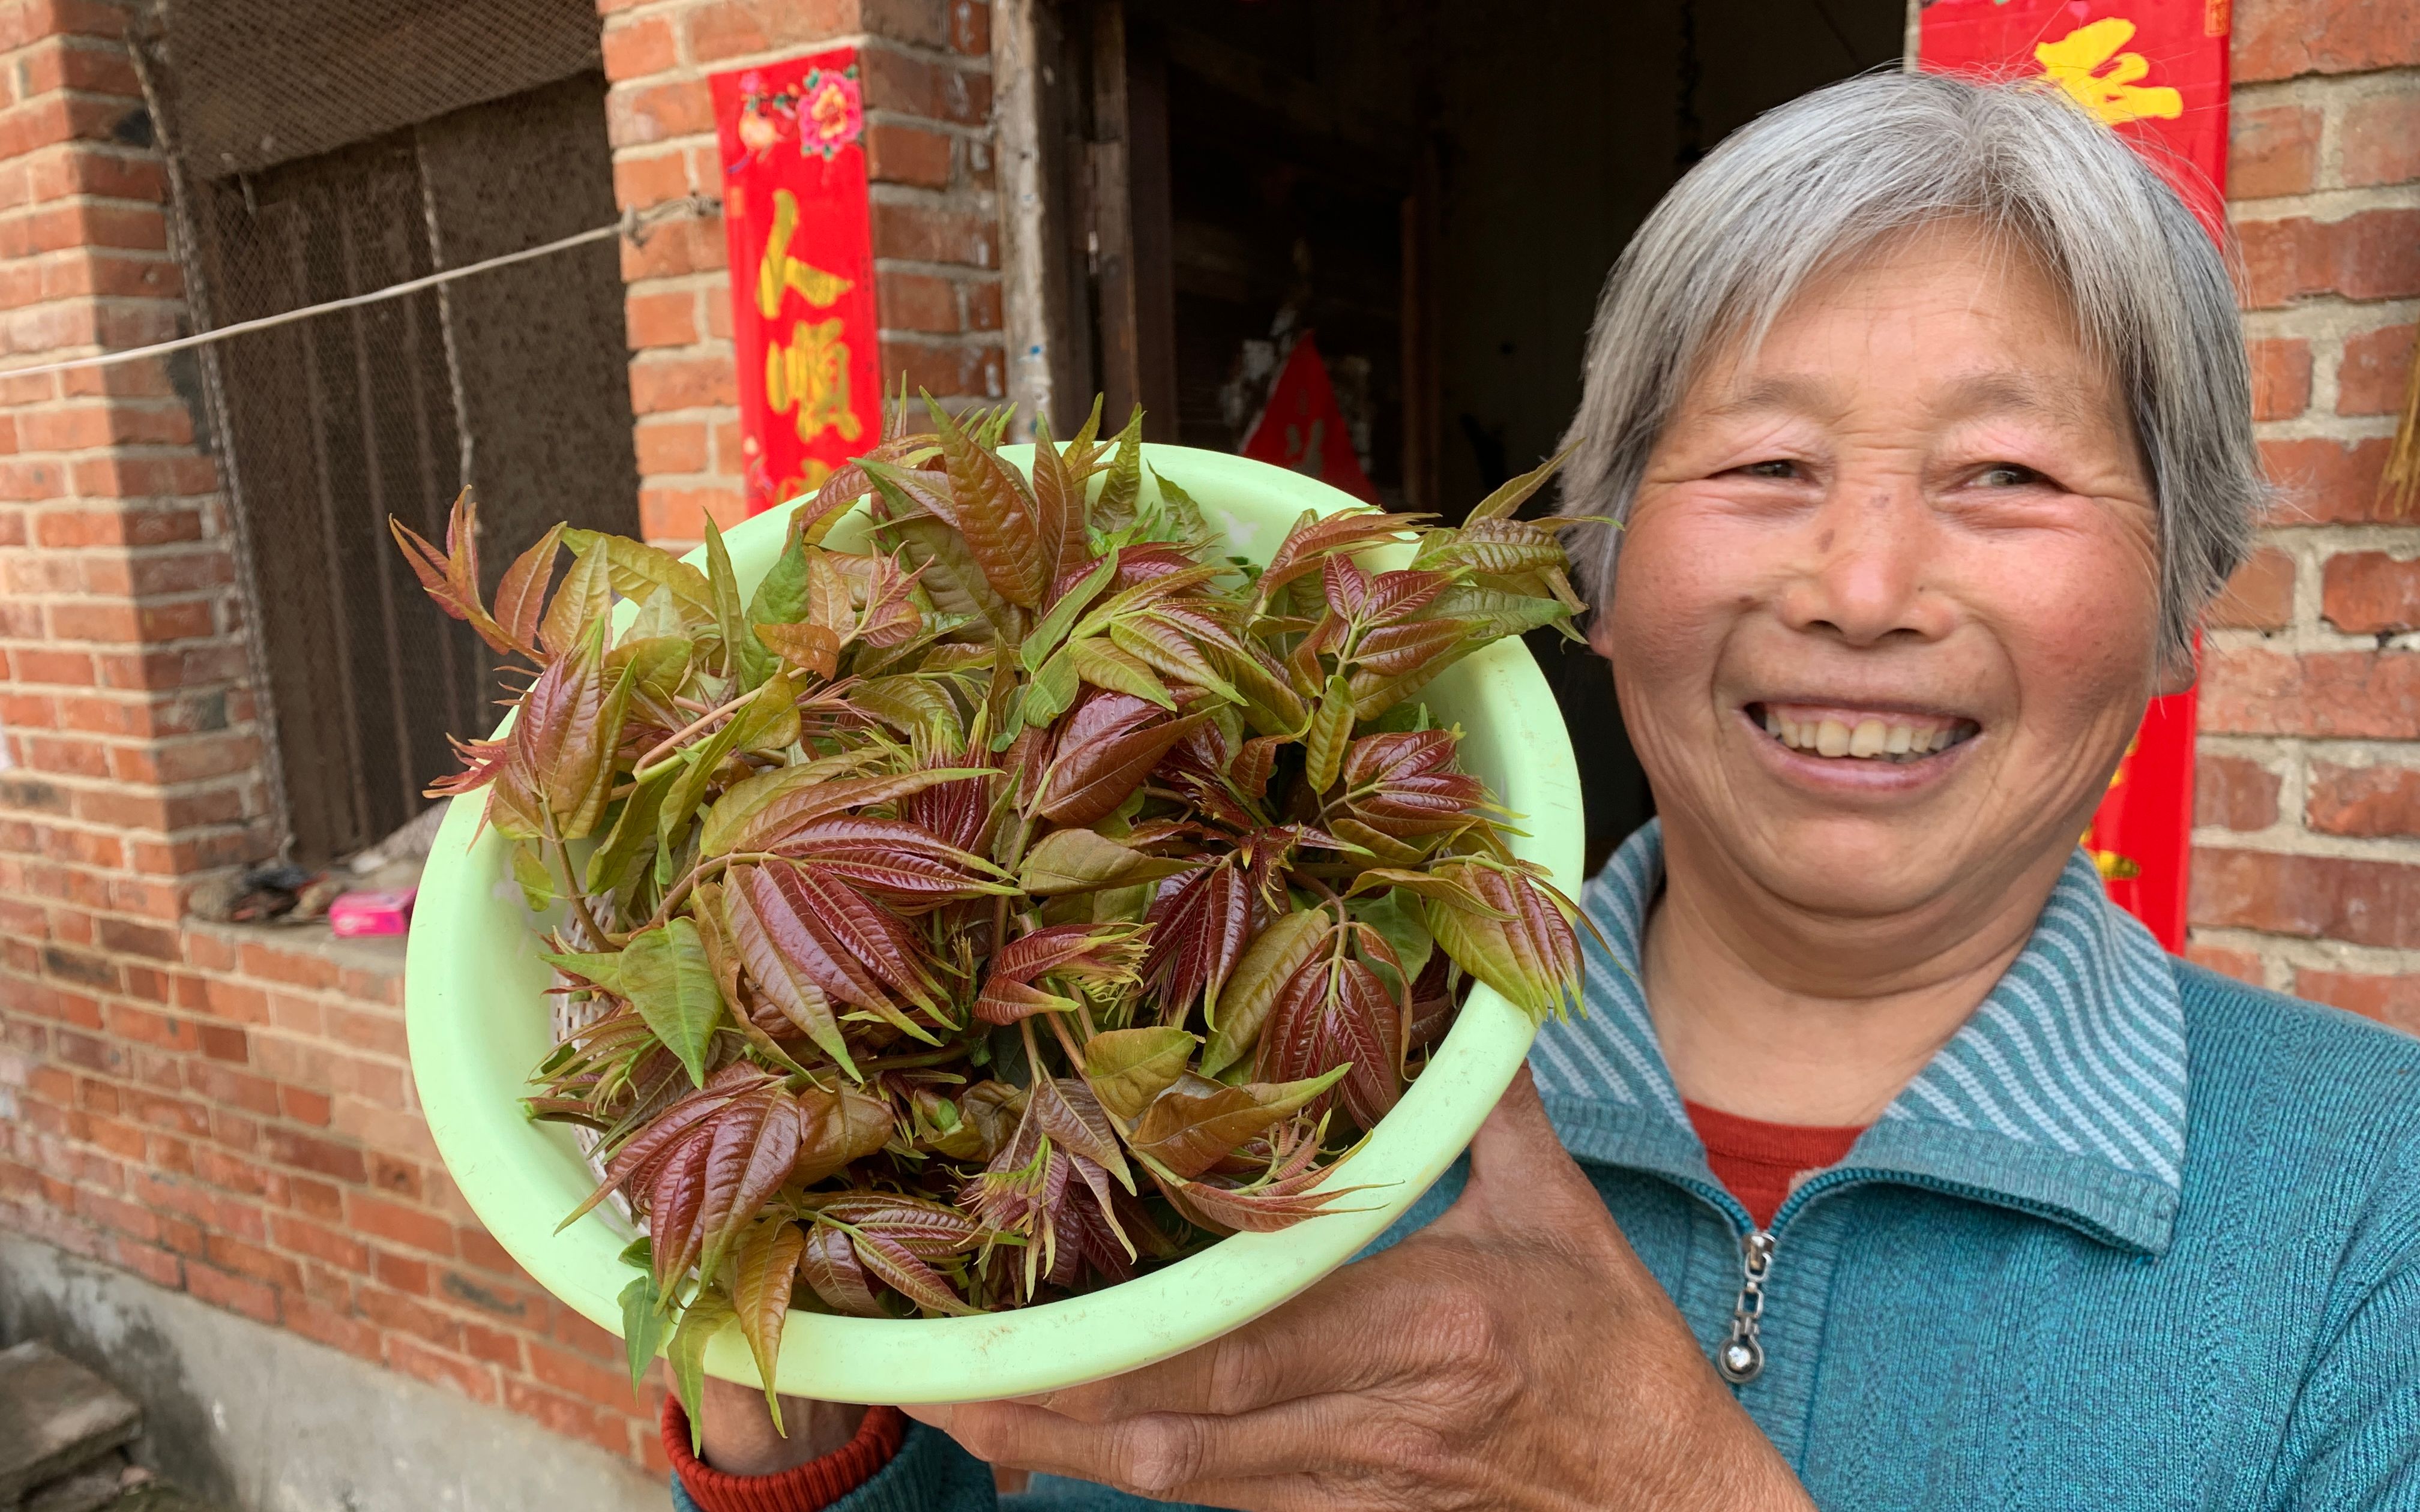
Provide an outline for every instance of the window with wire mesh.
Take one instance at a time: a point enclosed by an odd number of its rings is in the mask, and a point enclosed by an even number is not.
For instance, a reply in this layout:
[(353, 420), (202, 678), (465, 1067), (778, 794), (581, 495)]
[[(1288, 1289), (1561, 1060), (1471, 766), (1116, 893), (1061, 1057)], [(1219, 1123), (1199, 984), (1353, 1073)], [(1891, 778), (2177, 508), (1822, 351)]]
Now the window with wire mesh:
[[(374, 843), (427, 806), (421, 790), (453, 764), (446, 734), (486, 730), (497, 684), (493, 653), (427, 601), (389, 537), (389, 517), (436, 539), (461, 487), (480, 499), (489, 591), (511, 554), (555, 519), (634, 534), (636, 481), (617, 246), (606, 239), (376, 303), (328, 313), (203, 348), (215, 379), (217, 447), (246, 542), (291, 858), (317, 865)], [(151, 16), (141, 41), (163, 144), (178, 161), (188, 244), (179, 245), (200, 326), (223, 326), (364, 293), (595, 228), (615, 218), (594, 0), (170, 0)]]

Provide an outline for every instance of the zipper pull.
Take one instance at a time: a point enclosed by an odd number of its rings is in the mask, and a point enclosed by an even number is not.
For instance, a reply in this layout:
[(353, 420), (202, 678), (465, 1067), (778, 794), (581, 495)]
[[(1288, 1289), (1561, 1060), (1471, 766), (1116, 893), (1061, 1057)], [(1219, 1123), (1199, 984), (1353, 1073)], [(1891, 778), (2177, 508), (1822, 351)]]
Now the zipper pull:
[(1760, 1229), (1750, 1232), (1742, 1239), (1743, 1284), (1732, 1314), (1730, 1336), (1717, 1352), (1715, 1364), (1723, 1379), (1736, 1385), (1754, 1381), (1763, 1369), (1765, 1355), (1758, 1334), (1764, 1304), (1763, 1286), (1776, 1244), (1772, 1233)]

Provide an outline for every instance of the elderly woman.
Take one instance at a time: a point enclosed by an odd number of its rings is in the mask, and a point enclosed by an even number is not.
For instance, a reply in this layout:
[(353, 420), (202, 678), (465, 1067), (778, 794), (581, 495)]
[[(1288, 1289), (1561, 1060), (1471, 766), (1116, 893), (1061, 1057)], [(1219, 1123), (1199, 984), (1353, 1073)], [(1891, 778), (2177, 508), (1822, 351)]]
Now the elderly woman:
[(704, 1465), (669, 1426), (687, 1496), (712, 1507), (981, 1508), (995, 1495), (981, 1459), (1036, 1470), (1032, 1507), (1131, 1507), (1136, 1496), (1230, 1507), (2420, 1507), (2420, 1043), (2176, 962), (2107, 900), (2075, 844), (2151, 694), (2190, 680), (2196, 617), (2242, 557), (2259, 502), (2244, 352), (2223, 262), (2179, 198), (2107, 131), (2049, 94), (1894, 75), (1847, 82), (1762, 117), (1679, 183), (1620, 260), (1597, 314), (1565, 509), (1623, 523), (1589, 530), (1594, 632), (1662, 816), (1630, 839), (1585, 895), (1606, 949), (1590, 951), (1586, 1017), (1552, 1026), (1460, 1166), (1369, 1257), (1255, 1325), (1162, 1366), (1034, 1402), (867, 1412), (793, 1403), (791, 1438), (773, 1440), (752, 1392), (730, 1387), (709, 1407)]

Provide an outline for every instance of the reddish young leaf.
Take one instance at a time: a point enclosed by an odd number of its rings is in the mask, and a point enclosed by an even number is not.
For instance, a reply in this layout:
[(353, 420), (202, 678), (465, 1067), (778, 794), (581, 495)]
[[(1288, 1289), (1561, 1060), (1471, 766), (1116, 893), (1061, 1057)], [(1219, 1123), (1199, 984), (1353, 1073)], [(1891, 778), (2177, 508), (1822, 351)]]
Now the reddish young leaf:
[(806, 1240), (804, 1229), (785, 1218), (776, 1217), (756, 1224), (748, 1230), (734, 1251), (732, 1303), (765, 1386), (768, 1408), (778, 1411), (775, 1383), (779, 1347), (790, 1304), (792, 1286)]
[(881, 1099), (846, 1086), (829, 1090), (810, 1086), (798, 1093), (801, 1135), (790, 1180), (799, 1186), (810, 1186), (881, 1151), (896, 1134), (896, 1118), (889, 1104)]
[(885, 1319), (891, 1315), (882, 1307), (873, 1288), (873, 1280), (860, 1262), (849, 1233), (838, 1227), (816, 1224), (807, 1230), (799, 1259), (799, 1273), (828, 1306), (844, 1315)]
[(1424, 897), (1425, 919), (1438, 945), (1466, 972), (1493, 988), (1537, 1021), (1563, 1012), (1579, 998), (1580, 964), (1577, 941), (1572, 926), (1573, 905), (1537, 878), (1518, 875), (1475, 862), (1448, 862), (1430, 873), (1437, 880), (1462, 887), (1502, 918), (1485, 917), (1462, 906), (1450, 897)]
[(778, 881), (780, 869), (740, 867), (730, 870), (722, 892), (726, 927), (749, 978), (757, 991), (792, 1025), (853, 1075), (854, 1068), (831, 1006), (832, 992), (825, 982), (841, 974), (827, 964), (822, 942), (801, 916), (806, 905)]
[(1231, 1087), (1189, 1072), (1155, 1100), (1144, 1112), (1132, 1136), (1136, 1153), (1152, 1158), (1178, 1177), (1190, 1178), (1203, 1174), (1247, 1141), (1311, 1103), (1345, 1074), (1340, 1067), (1315, 1078), (1279, 1086), (1258, 1083)]
[(1347, 808), (1354, 816), (1372, 828), (1397, 838), (1440, 833), (1464, 826), (1469, 810), (1485, 797), (1483, 784), (1452, 769), (1456, 742), (1450, 731), (1432, 730), (1413, 733), (1388, 733), (1363, 736), (1352, 742), (1342, 772)]
[(1405, 1017), (1404, 1007), (1368, 966), (1344, 952), (1339, 933), (1329, 950), (1300, 966), (1274, 1002), (1259, 1041), (1258, 1072), (1265, 1081), (1289, 1081), (1320, 1076), (1341, 1067), (1350, 1067), (1338, 1090), (1349, 1116), (1363, 1129), (1372, 1129), (1402, 1095)]
[(1274, 552), (1260, 579), (1260, 593), (1264, 599), (1305, 573), (1320, 570), (1326, 560), (1335, 553), (1357, 551), (1381, 543), (1405, 539), (1413, 526), (1426, 517), (1373, 512), (1349, 511), (1320, 517), (1306, 513)]
[(1088, 696), (1069, 716), (1046, 778), (1037, 808), (1046, 817), (1065, 825), (1091, 825), (1111, 812), (1140, 786), (1173, 743), (1209, 717), (1206, 713), (1171, 719), (1144, 701), (1123, 694), (1096, 691)]
[(937, 427), (950, 485), (947, 513), (936, 506), (939, 497), (925, 504), (959, 532), (987, 581), (1005, 600), (1030, 610), (1038, 608), (1049, 577), (1032, 500), (1021, 478), (992, 451), (969, 436), (959, 424), (937, 409)]
[(558, 522), (507, 568), (498, 586), (493, 618), (513, 649), (535, 658), (539, 656), (536, 638), (554, 560), (565, 526)]
[(971, 1316), (974, 1312), (943, 1278), (902, 1242), (876, 1232), (854, 1235), (854, 1250), (865, 1272), (901, 1294), (921, 1309), (951, 1316)]
[(789, 1177), (798, 1153), (800, 1131), (798, 1105), (788, 1093), (776, 1083), (739, 1095), (705, 1124), (706, 1148), (693, 1230), (694, 1253), (658, 1278), (660, 1286), (687, 1268), (688, 1258), (694, 1258), (705, 1275), (714, 1275), (726, 1250)]
[(1218, 996), (1242, 953), (1252, 924), (1254, 883), (1233, 854), (1192, 873), (1163, 884), (1146, 918), (1153, 930), (1144, 966), (1145, 978), (1158, 996), (1161, 1022), (1181, 1025), (1198, 999)]
[(850, 1192), (809, 1198), (811, 1212), (865, 1233), (878, 1233), (898, 1242), (919, 1258), (930, 1260), (970, 1251), (982, 1242), (983, 1227), (961, 1210), (913, 1196), (868, 1192)]

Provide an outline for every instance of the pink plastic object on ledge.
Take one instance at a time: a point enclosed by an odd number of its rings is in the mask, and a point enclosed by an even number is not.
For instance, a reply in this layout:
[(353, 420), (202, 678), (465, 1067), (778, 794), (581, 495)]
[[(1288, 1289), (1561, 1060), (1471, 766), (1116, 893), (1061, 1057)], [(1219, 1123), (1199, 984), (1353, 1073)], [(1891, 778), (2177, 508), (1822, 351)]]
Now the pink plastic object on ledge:
[(404, 934), (417, 888), (403, 889), (349, 892), (339, 895), (329, 906), (328, 919), (333, 934), (341, 937)]

